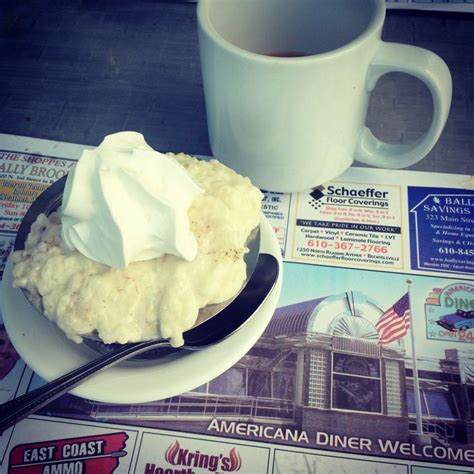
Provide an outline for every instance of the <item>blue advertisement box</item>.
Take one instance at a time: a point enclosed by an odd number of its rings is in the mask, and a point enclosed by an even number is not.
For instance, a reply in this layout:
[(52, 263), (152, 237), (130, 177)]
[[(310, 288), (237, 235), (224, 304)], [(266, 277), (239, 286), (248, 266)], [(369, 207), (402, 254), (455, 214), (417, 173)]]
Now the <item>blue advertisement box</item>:
[(408, 197), (410, 229), (411, 268), (415, 270), (426, 270), (435, 272), (463, 274), (468, 275), (474, 274), (474, 191), (445, 188), (421, 187), (414, 187), (408, 186)]

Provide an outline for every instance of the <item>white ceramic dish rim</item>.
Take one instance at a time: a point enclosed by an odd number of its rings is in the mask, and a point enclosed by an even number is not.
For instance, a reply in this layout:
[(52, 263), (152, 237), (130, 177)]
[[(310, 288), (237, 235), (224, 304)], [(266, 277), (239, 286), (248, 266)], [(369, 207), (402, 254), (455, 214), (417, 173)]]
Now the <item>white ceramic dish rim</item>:
[[(280, 272), (276, 285), (261, 308), (249, 322), (232, 336), (216, 345), (201, 351), (184, 352), (177, 356), (160, 360), (130, 364), (120, 364), (98, 374), (70, 392), (75, 395), (96, 401), (108, 403), (144, 403), (174, 396), (191, 390), (215, 378), (233, 365), (248, 352), (266, 328), (277, 305), (281, 289), (283, 269), (279, 245), (269, 221), (262, 214), (261, 225), (261, 251), (274, 255), (279, 260)], [(83, 344), (77, 344), (66, 338), (62, 332), (33, 309), (20, 290), (12, 287), (12, 264), (9, 258), (4, 274), (2, 285), (2, 304), (3, 320), (9, 336), (17, 351), (28, 366), (44, 380), (49, 381), (62, 375), (97, 357), (97, 353)]]

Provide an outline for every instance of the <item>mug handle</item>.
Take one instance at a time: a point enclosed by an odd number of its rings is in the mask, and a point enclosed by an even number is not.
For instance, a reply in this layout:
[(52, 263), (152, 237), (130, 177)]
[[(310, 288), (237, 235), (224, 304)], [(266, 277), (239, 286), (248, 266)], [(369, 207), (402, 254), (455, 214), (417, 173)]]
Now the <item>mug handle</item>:
[(452, 82), (450, 72), (445, 62), (436, 54), (425, 49), (414, 46), (395, 43), (382, 42), (369, 67), (366, 85), (369, 92), (373, 90), (379, 78), (389, 72), (403, 72), (414, 76), (423, 81), (431, 92), (434, 105), (432, 122), (427, 132), (413, 143), (405, 144), (390, 144), (377, 139), (368, 127), (365, 127), (355, 153), (354, 159), (364, 163), (384, 168), (403, 168), (411, 165), (419, 161), (428, 154), (439, 138), (448, 117), (452, 94)]

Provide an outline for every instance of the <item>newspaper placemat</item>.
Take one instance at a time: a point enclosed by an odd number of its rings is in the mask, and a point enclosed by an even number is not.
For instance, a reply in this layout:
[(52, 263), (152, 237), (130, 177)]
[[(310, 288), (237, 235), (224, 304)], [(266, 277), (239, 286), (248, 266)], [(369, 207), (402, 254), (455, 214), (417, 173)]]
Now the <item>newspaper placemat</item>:
[[(358, 168), (354, 167), (333, 181), (302, 194), (264, 193), (263, 210), (275, 229), (284, 258), (284, 284), (278, 307), (265, 333), (247, 355), (221, 376), (180, 396), (141, 405), (108, 404), (66, 395), (4, 433), (0, 440), (1, 472), (129, 472), (161, 474), (226, 472), (257, 473), (310, 473), (323, 472), (436, 474), (474, 471), (474, 286), (474, 194), (472, 176)], [(0, 244), (3, 266), (22, 216), (36, 195), (73, 167), (84, 146), (0, 134)], [(3, 402), (42, 383), (16, 356), (3, 333), (5, 361), (1, 372), (0, 391)]]

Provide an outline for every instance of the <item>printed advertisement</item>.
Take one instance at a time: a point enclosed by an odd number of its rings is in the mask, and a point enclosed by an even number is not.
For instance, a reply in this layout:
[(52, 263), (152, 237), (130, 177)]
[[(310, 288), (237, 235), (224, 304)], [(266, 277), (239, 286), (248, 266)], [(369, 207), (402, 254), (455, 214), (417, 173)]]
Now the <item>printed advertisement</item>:
[(417, 269), (435, 269), (440, 272), (466, 274), (474, 275), (474, 235), (472, 231), (474, 227), (474, 190), (464, 190), (423, 187), (408, 187), (408, 193), (410, 216), (412, 268)]
[[(264, 214), (273, 227), (284, 258), (284, 280), (279, 302), (266, 329), (253, 347), (227, 371), (193, 390), (165, 399), (139, 404), (117, 404), (65, 394), (6, 432), (0, 439), (1, 468), (6, 472), (129, 472), (158, 474), (193, 473), (407, 473), (412, 474), (465, 473), (474, 471), (474, 349), (474, 252), (474, 192), (467, 176), (352, 168), (336, 180), (302, 194), (265, 193), (262, 205)], [(17, 356), (4, 331), (5, 370), (0, 383), (2, 402), (42, 384)], [(27, 194), (1, 191), (0, 221), (19, 223), (22, 215), (8, 215), (10, 196), (21, 196), (23, 209), (28, 208)], [(70, 155), (64, 143), (59, 157), (50, 152), (51, 170), (70, 169), (78, 155), (77, 145)], [(21, 182), (27, 161), (1, 178), (11, 183)], [(5, 156), (23, 156), (21, 138), (16, 139)], [(53, 150), (50, 143), (36, 140), (37, 156)], [(16, 233), (6, 230), (0, 235), (10, 247)]]
[(72, 423), (31, 420), (21, 421), (23, 430), (15, 429), (11, 441), (14, 447), (10, 450), (8, 458), (8, 470), (8, 474), (96, 473), (109, 474), (116, 472), (128, 472), (137, 440), (137, 430), (131, 430), (123, 431), (115, 429)]
[(403, 268), (401, 213), (401, 190), (399, 186), (379, 186), (363, 183), (335, 182), (326, 186), (321, 186), (311, 191), (308, 195), (301, 193), (297, 196), (296, 212), (297, 216), (293, 239), (291, 258), (298, 260), (321, 264), (337, 263), (343, 260), (352, 265), (367, 268), (386, 268), (399, 269)]

